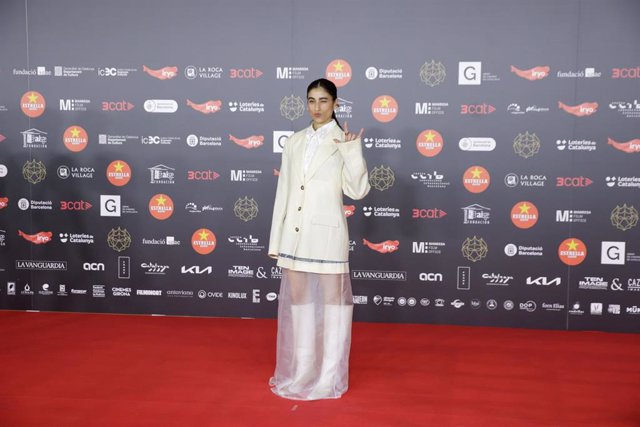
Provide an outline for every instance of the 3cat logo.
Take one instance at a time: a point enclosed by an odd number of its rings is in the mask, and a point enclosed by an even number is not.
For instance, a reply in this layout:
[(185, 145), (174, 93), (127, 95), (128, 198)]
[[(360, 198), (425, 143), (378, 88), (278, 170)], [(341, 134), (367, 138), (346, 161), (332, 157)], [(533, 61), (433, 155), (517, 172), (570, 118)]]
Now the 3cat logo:
[[(345, 217), (347, 218), (353, 216), (355, 212), (355, 205), (343, 205), (343, 209)], [(1, 198), (0, 201), (1, 203)]]
[(533, 227), (537, 223), (539, 215), (537, 207), (532, 203), (527, 201), (523, 201), (515, 204), (511, 211), (511, 220), (515, 226), (521, 229), (527, 229)]
[(442, 135), (438, 132), (432, 129), (428, 129), (421, 132), (418, 137), (416, 141), (416, 148), (423, 156), (428, 157), (433, 157), (437, 155), (442, 151), (443, 145), (443, 140)]
[(550, 68), (549, 66), (537, 66), (533, 68), (526, 70), (521, 70), (511, 64), (511, 72), (515, 73), (519, 77), (532, 81), (539, 80), (543, 79), (549, 76)]
[(222, 102), (221, 100), (210, 100), (204, 103), (197, 104), (188, 99), (187, 100), (187, 105), (193, 109), (204, 114), (210, 114), (215, 113), (221, 110)]
[(338, 87), (342, 87), (348, 84), (351, 79), (352, 75), (352, 69), (349, 63), (342, 59), (337, 59), (330, 62), (326, 69), (326, 78), (334, 83)]
[(580, 240), (576, 238), (568, 238), (563, 241), (558, 248), (558, 255), (561, 261), (567, 265), (572, 266), (578, 265), (583, 262), (586, 257), (587, 253), (587, 249), (585, 244)]
[(597, 111), (598, 106), (598, 102), (586, 102), (578, 105), (572, 106), (567, 105), (559, 101), (557, 106), (564, 111), (568, 113), (578, 117), (589, 116), (593, 114)]
[(577, 177), (556, 177), (556, 187), (586, 187), (592, 184), (594, 182), (590, 178), (582, 176)]
[(45, 244), (52, 240), (52, 232), (44, 232), (42, 231), (35, 234), (27, 234), (18, 229), (18, 235), (22, 237), (26, 240), (36, 245)]
[(201, 228), (193, 233), (191, 240), (193, 249), (199, 254), (204, 255), (209, 254), (215, 250), (217, 241), (214, 233), (210, 230), (205, 228)]
[(363, 244), (373, 250), (383, 254), (395, 252), (399, 247), (399, 240), (388, 240), (378, 243), (373, 243), (367, 240), (368, 239), (363, 239)]
[(22, 111), (25, 115), (31, 118), (36, 118), (40, 116), (44, 113), (46, 107), (46, 103), (45, 99), (41, 93), (34, 91), (27, 91), (22, 97), (20, 103)]
[(135, 106), (131, 103), (122, 99), (121, 101), (103, 101), (101, 107), (102, 111), (115, 111), (119, 112), (132, 110)]
[(107, 168), (107, 178), (112, 185), (117, 186), (123, 186), (127, 184), (130, 180), (132, 174), (130, 166), (125, 162), (121, 160), (117, 160), (112, 162), (111, 162)]
[(8, 205), (9, 199), (6, 197), (0, 197), (0, 210), (6, 208)]
[(233, 68), (229, 70), (229, 77), (233, 79), (256, 79), (262, 76), (264, 74), (261, 70), (253, 68), (237, 69)]
[(625, 142), (618, 142), (608, 137), (608, 145), (610, 145), (617, 149), (626, 153), (636, 153), (640, 152), (640, 139), (635, 139)]
[(612, 79), (636, 79), (640, 78), (640, 66), (633, 68), (612, 68)]
[(151, 215), (155, 218), (159, 220), (164, 220), (172, 216), (174, 209), (174, 205), (172, 199), (168, 195), (164, 194), (156, 194), (150, 199), (149, 204), (149, 211)]
[(373, 102), (371, 108), (372, 113), (375, 119), (380, 122), (386, 123), (390, 122), (395, 119), (398, 113), (398, 105), (395, 99), (388, 95), (383, 95), (377, 97)]
[(164, 67), (160, 69), (155, 70), (151, 69), (144, 65), (142, 70), (151, 76), (156, 78), (160, 80), (167, 80), (176, 77), (178, 72), (178, 68), (174, 66), (170, 66)]
[(480, 166), (470, 166), (465, 172), (463, 176), (463, 183), (465, 187), (469, 192), (474, 193), (480, 193), (485, 191), (489, 187), (490, 181), (490, 176), (488, 171), (484, 168)]
[(62, 200), (64, 201), (60, 201), (60, 211), (69, 211), (71, 210), (76, 211), (84, 211), (88, 210), (93, 206), (88, 202), (83, 200), (73, 201), (66, 201)]
[(71, 126), (66, 129), (63, 135), (63, 141), (66, 148), (70, 151), (74, 152), (78, 152), (82, 151), (87, 147), (88, 143), (88, 135), (85, 129), (79, 126)]

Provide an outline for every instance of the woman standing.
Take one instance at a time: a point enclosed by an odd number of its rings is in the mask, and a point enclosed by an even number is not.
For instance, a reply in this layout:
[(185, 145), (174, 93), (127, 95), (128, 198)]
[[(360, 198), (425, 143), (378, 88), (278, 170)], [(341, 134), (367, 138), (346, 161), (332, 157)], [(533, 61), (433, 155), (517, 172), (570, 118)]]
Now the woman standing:
[(292, 399), (311, 400), (340, 397), (348, 389), (348, 370), (353, 304), (348, 262), (349, 244), (347, 224), (343, 209), (343, 193), (356, 201), (366, 196), (370, 189), (366, 164), (362, 154), (361, 138), (363, 129), (357, 135), (348, 131), (347, 123), (343, 131), (333, 111), (338, 107), (336, 86), (328, 79), (317, 79), (307, 87), (307, 107), (313, 122), (309, 127), (290, 136), (284, 147), (275, 200), (268, 255), (277, 259), (282, 271), (278, 313), (277, 361), (274, 376), (269, 380), (272, 391), (280, 396)]

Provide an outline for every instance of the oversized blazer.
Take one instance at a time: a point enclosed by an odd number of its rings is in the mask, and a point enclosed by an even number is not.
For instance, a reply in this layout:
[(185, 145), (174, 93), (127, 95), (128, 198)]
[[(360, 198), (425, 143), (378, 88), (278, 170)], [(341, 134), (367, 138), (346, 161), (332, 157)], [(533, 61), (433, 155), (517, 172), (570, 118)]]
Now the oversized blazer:
[(337, 125), (322, 138), (305, 175), (303, 166), (306, 147), (306, 128), (289, 137), (284, 147), (273, 212), (268, 255), (278, 259), (277, 265), (292, 270), (332, 274), (349, 272), (348, 260), (349, 248), (348, 229), (343, 207), (343, 193), (356, 201), (366, 196), (370, 189), (367, 167), (362, 154), (362, 147), (360, 138), (348, 142), (336, 143), (333, 138), (344, 141), (344, 133)]

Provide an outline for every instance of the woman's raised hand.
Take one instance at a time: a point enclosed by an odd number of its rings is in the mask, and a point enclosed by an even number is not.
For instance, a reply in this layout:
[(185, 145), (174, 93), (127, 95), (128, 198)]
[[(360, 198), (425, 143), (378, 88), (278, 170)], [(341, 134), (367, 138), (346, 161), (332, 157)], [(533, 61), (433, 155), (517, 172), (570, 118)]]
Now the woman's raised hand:
[(357, 135), (354, 133), (349, 132), (348, 128), (348, 124), (349, 123), (345, 122), (344, 129), (344, 141), (341, 141), (337, 139), (334, 139), (334, 142), (337, 143), (349, 142), (359, 138), (363, 135), (364, 129), (365, 128), (361, 128), (360, 132)]

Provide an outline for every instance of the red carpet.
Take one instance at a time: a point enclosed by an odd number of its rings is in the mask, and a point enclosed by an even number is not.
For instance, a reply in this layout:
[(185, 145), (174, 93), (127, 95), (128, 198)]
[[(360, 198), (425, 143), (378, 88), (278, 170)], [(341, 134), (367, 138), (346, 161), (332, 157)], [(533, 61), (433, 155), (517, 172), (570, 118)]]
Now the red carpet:
[(281, 399), (270, 392), (266, 384), (275, 364), (275, 320), (255, 320), (48, 313), (0, 312), (0, 426), (429, 426), (640, 426), (640, 335), (507, 329), (498, 328), (354, 323), (350, 390), (341, 400), (298, 402)]

